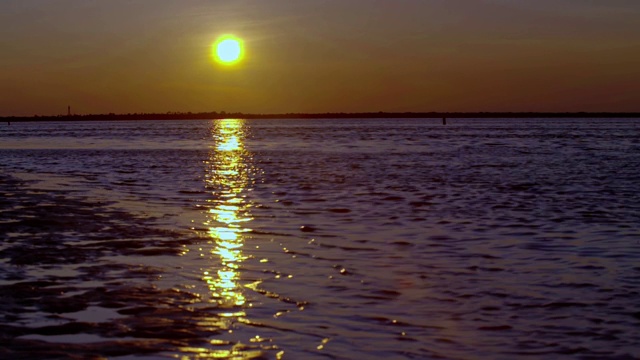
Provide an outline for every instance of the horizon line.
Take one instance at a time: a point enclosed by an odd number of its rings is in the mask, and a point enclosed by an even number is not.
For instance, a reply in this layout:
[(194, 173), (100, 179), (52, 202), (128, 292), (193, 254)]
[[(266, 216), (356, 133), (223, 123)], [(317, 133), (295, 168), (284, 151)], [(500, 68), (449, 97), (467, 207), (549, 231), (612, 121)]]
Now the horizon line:
[(420, 112), (409, 111), (405, 112), (330, 112), (308, 113), (299, 112), (295, 113), (252, 113), (216, 111), (206, 112), (169, 112), (162, 113), (124, 113), (70, 114), (48, 115), (16, 116), (17, 115), (0, 116), (1, 121), (40, 121), (55, 120), (59, 121), (120, 120), (194, 120), (235, 118), (252, 119), (305, 119), (362, 118), (534, 118), (538, 117), (543, 118), (597, 117), (630, 118), (640, 118), (640, 112), (584, 111), (547, 112), (531, 111), (470, 111), (466, 112), (462, 111), (436, 112), (438, 111)]

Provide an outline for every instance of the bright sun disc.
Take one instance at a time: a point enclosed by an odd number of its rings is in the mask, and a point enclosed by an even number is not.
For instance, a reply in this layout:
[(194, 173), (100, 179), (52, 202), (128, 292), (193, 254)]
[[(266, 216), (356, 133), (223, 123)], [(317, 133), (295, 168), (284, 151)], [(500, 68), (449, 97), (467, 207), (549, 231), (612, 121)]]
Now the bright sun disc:
[(214, 46), (215, 54), (217, 61), (223, 64), (232, 64), (238, 62), (242, 57), (243, 53), (243, 49), (241, 40), (231, 36), (223, 36), (218, 40)]

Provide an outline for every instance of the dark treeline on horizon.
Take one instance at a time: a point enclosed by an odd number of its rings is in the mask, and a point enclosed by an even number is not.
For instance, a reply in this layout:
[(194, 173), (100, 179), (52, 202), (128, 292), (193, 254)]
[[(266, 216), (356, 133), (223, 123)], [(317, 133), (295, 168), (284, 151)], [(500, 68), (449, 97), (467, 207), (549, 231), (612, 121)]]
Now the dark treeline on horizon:
[(92, 114), (78, 115), (62, 115), (6, 116), (0, 117), (0, 121), (7, 122), (50, 121), (93, 121), (116, 120), (193, 120), (237, 118), (242, 119), (340, 119), (371, 118), (640, 118), (640, 112), (372, 112), (350, 113), (297, 113), (261, 114), (214, 112), (202, 112), (198, 113), (186, 112), (169, 112), (165, 113)]

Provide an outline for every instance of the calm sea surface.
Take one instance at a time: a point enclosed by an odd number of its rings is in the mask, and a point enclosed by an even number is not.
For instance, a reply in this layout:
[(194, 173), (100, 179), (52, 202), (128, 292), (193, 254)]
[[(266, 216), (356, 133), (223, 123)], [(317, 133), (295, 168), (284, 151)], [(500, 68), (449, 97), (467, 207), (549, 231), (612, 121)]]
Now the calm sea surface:
[(0, 358), (223, 359), (504, 359), (523, 358), (640, 359), (640, 119), (450, 119), (447, 127), (433, 119), (383, 119), (379, 120), (261, 120), (17, 123), (0, 125)]

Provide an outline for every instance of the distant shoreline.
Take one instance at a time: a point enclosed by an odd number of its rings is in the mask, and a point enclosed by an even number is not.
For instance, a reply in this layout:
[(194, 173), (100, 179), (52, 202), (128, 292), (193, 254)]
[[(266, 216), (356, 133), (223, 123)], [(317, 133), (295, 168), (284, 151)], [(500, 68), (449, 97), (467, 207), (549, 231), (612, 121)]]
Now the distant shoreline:
[(458, 118), (640, 118), (640, 112), (375, 112), (353, 113), (300, 113), (266, 114), (226, 113), (224, 112), (178, 113), (170, 113), (96, 114), (77, 115), (33, 116), (6, 116), (0, 117), (0, 122), (25, 122), (48, 121), (97, 121), (132, 120), (195, 120), (235, 118), (242, 119), (368, 119), (391, 118), (447, 118), (451, 119)]

